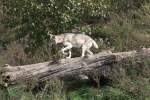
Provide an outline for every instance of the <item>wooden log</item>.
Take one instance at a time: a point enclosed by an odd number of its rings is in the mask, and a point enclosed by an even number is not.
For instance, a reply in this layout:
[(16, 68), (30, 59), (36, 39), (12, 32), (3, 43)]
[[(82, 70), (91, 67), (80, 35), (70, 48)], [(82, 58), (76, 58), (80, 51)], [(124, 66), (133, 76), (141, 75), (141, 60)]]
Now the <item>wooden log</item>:
[(111, 53), (103, 52), (96, 54), (91, 57), (81, 58), (80, 57), (68, 59), (62, 59), (57, 62), (58, 63), (53, 63), (53, 61), (44, 62), (35, 64), (18, 66), (13, 66), (6, 64), (2, 67), (1, 71), (2, 75), (2, 80), (7, 83), (10, 84), (18, 82), (16, 81), (28, 80), (32, 78), (36, 78), (39, 81), (50, 79), (55, 77), (59, 77), (62, 78), (67, 76), (78, 75), (88, 73), (90, 73), (95, 70), (101, 71), (105, 69), (105, 66), (107, 66), (118, 62), (124, 59), (142, 57), (150, 57), (150, 48), (144, 48), (139, 51), (133, 51), (125, 52)]

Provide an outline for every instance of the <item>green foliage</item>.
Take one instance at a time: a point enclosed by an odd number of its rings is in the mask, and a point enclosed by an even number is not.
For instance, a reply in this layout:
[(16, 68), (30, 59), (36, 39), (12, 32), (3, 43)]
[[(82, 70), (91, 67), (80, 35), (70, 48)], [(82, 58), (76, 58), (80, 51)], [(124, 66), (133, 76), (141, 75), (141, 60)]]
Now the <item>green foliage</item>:
[(4, 10), (5, 15), (8, 16), (3, 21), (7, 27), (9, 27), (14, 31), (16, 32), (16, 38), (19, 39), (25, 37), (27, 37), (29, 41), (28, 40), (29, 47), (34, 48), (38, 47), (43, 44), (43, 40), (47, 39), (47, 33), (48, 31), (53, 34), (58, 34), (64, 32), (69, 29), (70, 29), (85, 20), (91, 17), (102, 17), (107, 15), (109, 11), (108, 12), (109, 6), (109, 0), (94, 0), (96, 1), (90, 0), (60, 0), (47, 0), (43, 1), (29, 0), (21, 0), (23, 1), (17, 0), (8, 0), (3, 2)]
[(131, 1), (125, 0), (60, 0), (20, 0), (6, 0), (8, 1), (3, 1), (3, 5), (2, 3), (3, 8), (4, 18), (2, 21), (5, 25), (11, 29), (11, 31), (15, 32), (15, 35), (11, 32), (10, 34), (14, 36), (17, 39), (23, 38), (28, 40), (26, 41), (31, 49), (36, 49), (43, 44), (45, 40), (48, 41), (47, 33), (48, 31), (53, 34), (58, 34), (69, 31), (71, 29), (81, 25), (82, 24), (92, 24), (98, 21), (109, 18), (110, 17), (112, 12), (124, 12), (135, 7), (140, 8), (145, 2), (149, 2), (146, 0), (129, 0)]

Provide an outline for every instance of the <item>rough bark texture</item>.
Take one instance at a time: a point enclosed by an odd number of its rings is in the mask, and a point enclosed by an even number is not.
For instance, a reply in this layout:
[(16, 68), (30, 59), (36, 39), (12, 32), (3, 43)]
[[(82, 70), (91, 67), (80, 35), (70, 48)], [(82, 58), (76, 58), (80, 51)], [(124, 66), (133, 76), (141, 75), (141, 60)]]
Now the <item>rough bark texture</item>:
[(150, 57), (150, 48), (144, 48), (138, 51), (131, 51), (127, 52), (111, 53), (103, 52), (93, 55), (95, 56), (84, 58), (80, 58), (80, 57), (68, 59), (64, 59), (60, 60), (56, 63), (55, 63), (52, 61), (44, 62), (35, 64), (19, 66), (12, 66), (7, 64), (3, 66), (1, 70), (2, 76), (2, 80), (7, 83), (11, 83), (9, 84), (16, 82), (20, 80), (28, 80), (34, 78), (35, 78), (39, 81), (50, 79), (56, 77), (62, 78), (68, 76), (72, 76), (76, 75), (92, 73), (92, 72), (97, 70), (98, 71), (103, 73), (101, 74), (106, 74), (106, 72), (107, 70), (104, 69), (108, 69), (113, 64), (119, 62), (124, 59), (132, 58), (136, 58), (140, 57), (145, 58)]

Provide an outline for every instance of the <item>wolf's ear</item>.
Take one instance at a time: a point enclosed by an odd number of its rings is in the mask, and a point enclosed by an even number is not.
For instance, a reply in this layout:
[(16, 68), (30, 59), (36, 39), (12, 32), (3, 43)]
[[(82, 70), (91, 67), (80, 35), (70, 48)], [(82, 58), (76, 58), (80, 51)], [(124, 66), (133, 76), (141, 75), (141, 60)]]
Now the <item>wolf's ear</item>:
[(56, 36), (52, 34), (51, 35), (49, 31), (47, 34), (49, 36), (50, 36), (51, 39), (54, 37)]

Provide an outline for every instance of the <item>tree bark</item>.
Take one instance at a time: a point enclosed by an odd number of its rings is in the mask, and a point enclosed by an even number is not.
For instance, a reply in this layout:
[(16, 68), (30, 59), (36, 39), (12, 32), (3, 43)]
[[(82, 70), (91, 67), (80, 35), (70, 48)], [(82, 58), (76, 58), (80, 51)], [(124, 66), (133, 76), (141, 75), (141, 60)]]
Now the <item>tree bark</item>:
[[(6, 64), (2, 67), (1, 71), (2, 75), (2, 80), (7, 83), (10, 84), (15, 83), (18, 81), (28, 80), (34, 78), (35, 78), (39, 81), (47, 80), (55, 77), (64, 78), (62, 77), (78, 75), (83, 74), (81, 75), (92, 73), (96, 70), (100, 72), (103, 72), (109, 67), (111, 67), (112, 64), (119, 62), (124, 59), (135, 58), (141, 57), (144, 58), (149, 58), (150, 56), (150, 48), (144, 48), (138, 51), (121, 52), (116, 53), (104, 52), (99, 53), (92, 56), (93, 57), (80, 58), (80, 57), (68, 59), (62, 59), (57, 62), (50, 61), (46, 62), (39, 63), (35, 64), (18, 66), (13, 66)], [(103, 74), (105, 73), (101, 73)]]

